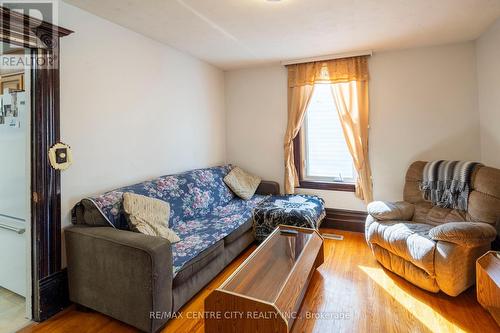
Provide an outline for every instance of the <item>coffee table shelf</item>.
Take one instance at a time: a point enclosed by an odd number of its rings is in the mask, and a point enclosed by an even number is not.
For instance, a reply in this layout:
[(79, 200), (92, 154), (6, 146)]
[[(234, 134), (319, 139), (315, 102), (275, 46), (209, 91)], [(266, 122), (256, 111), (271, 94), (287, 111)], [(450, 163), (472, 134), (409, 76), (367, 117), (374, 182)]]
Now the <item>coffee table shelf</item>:
[(205, 302), (205, 329), (206, 333), (217, 332), (289, 332), (293, 324), (294, 319), (299, 309), (312, 276), (317, 267), (323, 263), (323, 239), (317, 230), (280, 225), (238, 268), (222, 285), (211, 293)]

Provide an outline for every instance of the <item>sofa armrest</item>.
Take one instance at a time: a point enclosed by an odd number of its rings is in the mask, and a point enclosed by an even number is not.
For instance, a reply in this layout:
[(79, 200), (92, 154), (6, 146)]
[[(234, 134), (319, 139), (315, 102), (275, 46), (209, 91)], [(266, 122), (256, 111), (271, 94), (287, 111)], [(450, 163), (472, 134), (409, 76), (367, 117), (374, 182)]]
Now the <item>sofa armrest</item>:
[(148, 236), (143, 234), (106, 227), (73, 226), (65, 229), (70, 300), (105, 314), (148, 332), (154, 332), (161, 328), (168, 320), (172, 309), (172, 288), (173, 270), (171, 245), (168, 240), (158, 237)]
[(429, 232), (429, 236), (434, 240), (448, 242), (467, 247), (473, 247), (487, 244), (492, 242), (495, 238), (497, 233), (495, 228), (487, 223), (473, 222), (448, 222), (432, 228)]
[(272, 181), (261, 181), (261, 182), (256, 191), (256, 194), (263, 195), (279, 195), (280, 193), (280, 187), (279, 183)]
[(402, 201), (398, 202), (375, 201), (368, 204), (367, 209), (368, 214), (380, 221), (387, 220), (396, 220), (409, 221), (413, 218), (415, 207), (413, 204)]

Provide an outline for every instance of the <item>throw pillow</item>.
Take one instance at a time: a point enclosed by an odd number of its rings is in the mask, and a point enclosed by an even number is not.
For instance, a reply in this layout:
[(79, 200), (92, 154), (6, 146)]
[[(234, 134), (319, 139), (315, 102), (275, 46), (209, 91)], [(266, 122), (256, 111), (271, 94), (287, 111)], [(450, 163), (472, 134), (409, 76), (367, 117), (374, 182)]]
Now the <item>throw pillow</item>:
[(124, 193), (123, 198), (123, 205), (127, 218), (130, 229), (133, 231), (152, 236), (158, 236), (166, 239), (173, 243), (180, 241), (180, 239), (174, 231), (168, 228), (168, 222), (170, 214), (170, 207), (168, 203), (160, 200), (132, 193)]
[(224, 181), (229, 188), (239, 197), (245, 200), (250, 200), (255, 193), (261, 181), (261, 178), (250, 174), (238, 167), (234, 167), (228, 174), (224, 179)]

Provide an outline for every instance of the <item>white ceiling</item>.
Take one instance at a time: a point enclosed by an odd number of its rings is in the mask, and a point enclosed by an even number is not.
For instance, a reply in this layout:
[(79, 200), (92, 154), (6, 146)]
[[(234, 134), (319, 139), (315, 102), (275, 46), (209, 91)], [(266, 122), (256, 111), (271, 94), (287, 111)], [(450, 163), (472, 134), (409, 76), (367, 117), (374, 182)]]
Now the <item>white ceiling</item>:
[(69, 3), (183, 51), (226, 70), (291, 59), (370, 49), (376, 51), (451, 43), (476, 39), (500, 14), (500, 0), (283, 0), (279, 1), (257, 0), (63, 0)]

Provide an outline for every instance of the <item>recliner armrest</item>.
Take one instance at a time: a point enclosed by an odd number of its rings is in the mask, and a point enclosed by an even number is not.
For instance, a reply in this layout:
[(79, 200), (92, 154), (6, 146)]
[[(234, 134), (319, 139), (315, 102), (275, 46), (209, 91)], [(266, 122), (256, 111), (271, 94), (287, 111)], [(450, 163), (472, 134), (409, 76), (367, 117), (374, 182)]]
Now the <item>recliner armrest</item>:
[(261, 181), (256, 191), (256, 194), (263, 195), (279, 195), (280, 193), (280, 184), (274, 181)]
[(495, 238), (497, 234), (496, 229), (492, 226), (486, 223), (474, 222), (450, 222), (434, 227), (429, 231), (429, 235), (433, 240), (440, 241), (444, 241), (467, 247), (473, 247), (491, 243)]
[(155, 332), (166, 323), (172, 310), (172, 291), (173, 269), (171, 244), (168, 240), (143, 234), (106, 227), (73, 226), (65, 229), (70, 300), (132, 325), (144, 331)]
[(409, 221), (413, 218), (415, 207), (413, 204), (402, 201), (398, 202), (375, 201), (368, 204), (367, 209), (368, 214), (380, 221), (387, 220), (396, 220)]

